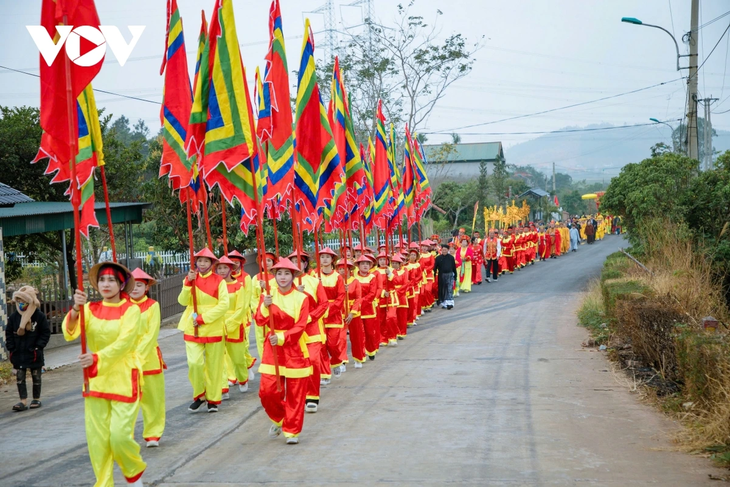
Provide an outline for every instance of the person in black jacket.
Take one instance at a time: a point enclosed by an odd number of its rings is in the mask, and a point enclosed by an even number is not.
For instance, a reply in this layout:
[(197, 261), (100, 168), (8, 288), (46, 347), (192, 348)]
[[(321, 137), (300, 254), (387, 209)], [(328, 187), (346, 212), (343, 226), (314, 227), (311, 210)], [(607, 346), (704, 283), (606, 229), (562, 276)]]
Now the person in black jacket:
[(6, 345), (10, 355), (10, 360), (16, 374), (20, 402), (13, 406), (13, 411), (23, 411), (28, 409), (26, 380), (27, 370), (31, 371), (33, 386), (32, 390), (33, 398), (29, 407), (33, 409), (40, 407), (41, 383), (41, 375), (44, 364), (43, 350), (50, 339), (50, 328), (47, 318), (43, 312), (38, 309), (40, 305), (37, 296), (37, 290), (30, 286), (23, 286), (13, 294), (13, 300), (16, 304), (16, 311), (9, 317), (6, 332)]
[(445, 309), (453, 309), (454, 305), (453, 295), (454, 281), (457, 272), (455, 259), (448, 251), (450, 247), (446, 244), (442, 244), (440, 254), (435, 258), (434, 269), (436, 282), (438, 282), (438, 304)]

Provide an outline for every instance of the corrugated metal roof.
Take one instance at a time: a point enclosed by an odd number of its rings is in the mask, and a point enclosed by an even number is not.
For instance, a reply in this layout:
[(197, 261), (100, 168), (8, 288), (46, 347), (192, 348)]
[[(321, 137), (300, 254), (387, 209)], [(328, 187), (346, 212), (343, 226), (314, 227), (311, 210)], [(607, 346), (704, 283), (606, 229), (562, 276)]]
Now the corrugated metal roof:
[[(13, 236), (64, 230), (73, 228), (73, 209), (70, 202), (29, 202), (6, 208), (0, 208), (0, 228), (2, 228), (3, 236)], [(111, 214), (113, 223), (142, 223), (142, 210), (151, 207), (151, 203), (110, 203)], [(102, 226), (107, 224), (106, 210), (104, 203), (95, 203), (95, 211), (98, 222)]]
[[(456, 144), (456, 152), (449, 156), (446, 162), (453, 163), (462, 163), (486, 161), (495, 161), (498, 159), (504, 159), (504, 155), (501, 142), (489, 142), (485, 143), (470, 143)], [(437, 160), (436, 154), (442, 145), (424, 145), (427, 161), (431, 163), (444, 161)]]
[(549, 196), (549, 193), (545, 191), (540, 188), (532, 188), (519, 195), (518, 198), (522, 198), (526, 196), (530, 196), (541, 197)]
[(7, 185), (0, 183), (0, 207), (5, 207), (12, 206), (18, 203), (25, 203), (32, 202), (33, 199), (24, 194), (17, 190)]

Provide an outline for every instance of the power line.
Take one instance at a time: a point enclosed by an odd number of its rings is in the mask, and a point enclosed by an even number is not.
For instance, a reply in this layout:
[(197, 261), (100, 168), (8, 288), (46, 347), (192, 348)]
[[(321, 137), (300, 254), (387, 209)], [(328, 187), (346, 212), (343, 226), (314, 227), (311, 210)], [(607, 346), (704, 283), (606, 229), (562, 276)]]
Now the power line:
[[(728, 11), (713, 19), (701, 25), (697, 28), (697, 31), (701, 30), (702, 28), (706, 27), (719, 20), (729, 15), (730, 15), (730, 11)], [(671, 10), (671, 3), (670, 5), (670, 12)]]
[[(575, 129), (569, 129), (553, 131), (534, 131), (512, 132), (461, 132), (459, 135), (528, 135), (554, 134), (601, 131), (612, 130), (617, 130), (636, 127), (651, 126), (656, 125), (656, 121), (649, 123), (645, 123), (629, 125), (591, 128)], [(421, 132), (429, 135), (440, 134), (443, 132)], [(676, 122), (681, 121), (681, 119), (664, 120), (663, 122)]]
[(557, 111), (568, 109), (599, 102), (643, 91), (668, 84), (674, 82), (682, 80), (684, 78), (678, 78), (676, 79), (667, 81), (641, 88), (588, 101), (555, 108), (533, 113), (511, 117), (503, 119), (458, 127), (435, 132), (429, 132), (432, 134), (438, 134), (454, 132), (459, 130), (498, 123), (541, 115)]
[(697, 68), (697, 73), (702, 68), (709, 58), (710, 58), (714, 51), (730, 28), (730, 24), (729, 22), (728, 26), (723, 33), (713, 48), (708, 55), (703, 61), (701, 65)]
[[(95, 88), (92, 89), (97, 92), (115, 96), (153, 104), (160, 105), (160, 102), (117, 93)], [(6, 66), (0, 65), (0, 68), (34, 77), (40, 78), (40, 75), (12, 68)]]

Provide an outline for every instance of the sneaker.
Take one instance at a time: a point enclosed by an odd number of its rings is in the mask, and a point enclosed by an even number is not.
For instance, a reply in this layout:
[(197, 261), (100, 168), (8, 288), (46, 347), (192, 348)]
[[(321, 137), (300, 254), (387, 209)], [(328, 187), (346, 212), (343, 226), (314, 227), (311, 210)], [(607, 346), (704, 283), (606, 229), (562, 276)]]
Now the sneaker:
[(141, 479), (142, 478), (138, 479), (135, 482), (131, 483), (127, 483), (127, 486), (130, 487), (144, 487), (144, 485)]
[(346, 364), (344, 363), (340, 366), (341, 372), (341, 373), (345, 373), (346, 371)]
[(228, 383), (229, 387), (234, 386), (236, 383), (230, 380), (228, 380)]
[(212, 402), (208, 402), (207, 407), (208, 413), (217, 413), (218, 411), (218, 406), (215, 404), (210, 403)]
[(382, 343), (380, 343), (379, 346), (381, 348), (383, 348), (387, 346), (389, 344), (385, 342)]
[(227, 391), (226, 393), (222, 393), (221, 399), (224, 400), (228, 400), (229, 398), (229, 394)]
[(316, 413), (318, 409), (318, 404), (313, 402), (307, 402), (305, 406), (305, 412), (308, 413)]
[(398, 345), (397, 340), (391, 340), (390, 342), (389, 340), (388, 346), (393, 347), (397, 347)]
[(253, 380), (255, 377), (255, 375), (252, 369), (249, 369), (248, 374), (248, 378), (249, 380)]
[(158, 447), (159, 445), (159, 440), (149, 440), (146, 442), (146, 446), (147, 448)]
[(244, 384), (239, 384), (239, 386), (238, 387), (240, 392), (243, 393), (247, 392), (249, 387), (248, 382)]
[(292, 445), (300, 443), (298, 437), (290, 437), (286, 439), (286, 444), (290, 444)]
[(355, 361), (354, 366), (355, 369), (359, 369), (363, 368), (363, 364), (360, 362), (359, 361)]
[(330, 381), (332, 380), (323, 378), (320, 382), (321, 385), (328, 385), (332, 382)]
[(268, 436), (271, 438), (276, 438), (280, 435), (282, 431), (282, 427), (278, 425), (274, 424), (272, 424), (269, 430)]
[(195, 413), (201, 411), (201, 407), (204, 403), (205, 405), (205, 400), (201, 398), (198, 399), (197, 399), (189, 406), (188, 410)]
[(342, 373), (341, 366), (337, 366), (339, 367), (335, 367), (332, 372), (333, 372), (333, 377), (336, 378), (340, 378)]

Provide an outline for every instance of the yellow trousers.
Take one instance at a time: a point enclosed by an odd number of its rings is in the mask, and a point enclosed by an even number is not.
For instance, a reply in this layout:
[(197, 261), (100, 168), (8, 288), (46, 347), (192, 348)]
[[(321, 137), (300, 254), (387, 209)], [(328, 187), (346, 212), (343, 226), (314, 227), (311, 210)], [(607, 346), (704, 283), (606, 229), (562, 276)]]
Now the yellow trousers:
[(208, 343), (201, 343), (185, 341), (189, 371), (188, 376), (193, 389), (193, 400), (204, 397), (206, 401), (216, 404), (220, 404), (222, 392), (220, 378), (223, 376), (224, 356), (225, 345), (223, 341)]
[(158, 442), (164, 432), (165, 424), (165, 382), (163, 373), (157, 374), (145, 375), (142, 387), (142, 397), (140, 402), (144, 424), (143, 437), (146, 441), (154, 440)]
[(253, 366), (256, 360), (250, 353), (250, 329), (251, 325), (244, 326), (245, 336), (245, 352), (247, 367), (249, 370)]
[(113, 470), (114, 461), (118, 464), (122, 473), (128, 481), (136, 481), (145, 470), (146, 464), (141, 458), (139, 445), (134, 438), (134, 430), (139, 408), (139, 401), (132, 403), (128, 403), (92, 397), (88, 397), (84, 399), (85, 409), (85, 426), (89, 455), (96, 478), (95, 487), (114, 487)]
[(242, 342), (226, 342), (225, 347), (226, 351), (225, 358), (225, 369), (223, 375), (225, 379), (225, 388), (227, 388), (228, 381), (244, 384), (248, 381), (248, 364), (247, 357), (248, 345), (246, 339)]

